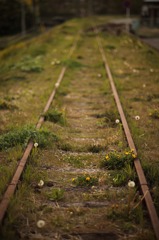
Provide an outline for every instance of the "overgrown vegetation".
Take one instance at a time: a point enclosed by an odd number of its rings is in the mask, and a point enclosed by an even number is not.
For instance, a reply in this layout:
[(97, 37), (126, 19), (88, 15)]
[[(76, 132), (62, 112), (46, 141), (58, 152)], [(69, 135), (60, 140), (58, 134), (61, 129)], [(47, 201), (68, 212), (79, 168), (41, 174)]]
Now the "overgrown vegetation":
[(29, 55), (27, 57), (26, 55), (23, 59), (22, 58), (20, 62), (16, 63), (12, 66), (11, 65), (12, 69), (17, 69), (23, 72), (35, 72), (39, 73), (39, 72), (43, 71), (42, 58), (42, 56), (41, 55), (34, 57), (33, 57)]
[(13, 110), (18, 108), (14, 105), (13, 105), (10, 103), (4, 100), (5, 101), (1, 100), (0, 101), (0, 110)]
[(65, 125), (66, 123), (66, 119), (64, 111), (60, 111), (56, 108), (49, 110), (48, 111), (44, 116), (46, 121), (50, 121), (56, 123), (60, 123), (58, 124)]
[(136, 156), (133, 151), (133, 150), (130, 151), (126, 150), (125, 151), (121, 153), (115, 152), (111, 152), (104, 157), (106, 158), (102, 160), (100, 164), (100, 166), (106, 168), (110, 170), (121, 169), (127, 165), (128, 165), (128, 164), (132, 166), (133, 165), (133, 161), (136, 157)]
[(79, 176), (75, 178), (72, 179), (72, 183), (76, 185), (77, 186), (82, 186), (80, 187), (89, 186), (93, 186), (98, 184), (98, 179), (99, 178), (88, 175), (83, 175)]
[(55, 188), (53, 189), (49, 192), (46, 193), (47, 198), (51, 201), (58, 201), (63, 199), (64, 197), (64, 192), (66, 192), (62, 189), (58, 188)]
[(57, 141), (57, 136), (51, 133), (47, 130), (42, 129), (42, 130), (37, 131), (34, 127), (30, 126), (23, 126), (25, 127), (21, 128), (14, 129), (0, 136), (0, 150), (6, 149), (20, 144), (22, 145), (26, 145), (29, 139), (31, 139), (39, 144), (39, 147), (46, 147), (50, 145), (53, 142)]

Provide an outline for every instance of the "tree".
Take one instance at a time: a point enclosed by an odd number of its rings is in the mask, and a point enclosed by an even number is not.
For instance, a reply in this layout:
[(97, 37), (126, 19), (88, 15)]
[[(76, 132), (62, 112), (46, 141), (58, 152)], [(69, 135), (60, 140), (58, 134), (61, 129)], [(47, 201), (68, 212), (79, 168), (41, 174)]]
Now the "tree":
[(33, 2), (33, 9), (35, 22), (35, 26), (38, 28), (39, 27), (41, 23), (40, 14), (40, 5), (39, 0), (32, 0)]

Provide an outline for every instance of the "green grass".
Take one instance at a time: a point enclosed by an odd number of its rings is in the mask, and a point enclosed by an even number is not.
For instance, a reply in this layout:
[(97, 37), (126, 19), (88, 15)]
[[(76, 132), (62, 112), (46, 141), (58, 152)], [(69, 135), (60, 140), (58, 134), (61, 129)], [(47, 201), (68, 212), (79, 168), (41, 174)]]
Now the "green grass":
[(38, 146), (43, 148), (49, 146), (51, 142), (56, 142), (57, 140), (57, 136), (56, 136), (52, 133), (51, 133), (47, 130), (38, 130), (40, 131), (35, 130), (35, 128), (31, 126), (24, 126), (26, 127), (14, 129), (10, 131), (7, 133), (2, 134), (0, 137), (0, 150), (5, 150), (9, 148), (14, 147), (17, 145), (26, 145), (29, 139), (31, 139), (39, 144), (40, 145)]
[(155, 109), (151, 111), (149, 115), (150, 115), (151, 118), (155, 119), (159, 119), (159, 109)]
[(15, 69), (19, 70), (23, 72), (34, 72), (39, 73), (44, 70), (43, 67), (42, 62), (43, 60), (41, 55), (34, 57), (30, 57), (32, 56), (28, 55), (24, 57), (20, 60), (20, 61), (16, 63), (11, 66), (13, 70)]
[(69, 157), (65, 157), (64, 160), (66, 162), (70, 164), (75, 167), (80, 168), (84, 167), (84, 160), (86, 160), (82, 158), (84, 157), (76, 156), (67, 156)]
[(72, 179), (72, 183), (77, 186), (83, 187), (85, 186), (89, 186), (89, 187), (91, 186), (98, 185), (98, 179), (99, 178), (88, 175), (83, 175), (79, 176), (75, 178)]
[(65, 114), (63, 111), (60, 111), (56, 108), (52, 109), (48, 110), (48, 111), (44, 116), (46, 121), (48, 121), (61, 124), (62, 125), (66, 125), (66, 121)]
[(83, 67), (86, 65), (84, 65), (78, 61), (70, 59), (68, 60), (63, 61), (63, 64), (71, 69), (74, 69)]
[(130, 164), (131, 166), (133, 165), (133, 161), (136, 157), (136, 155), (132, 152), (134, 151), (127, 151), (127, 150), (124, 152), (114, 152), (116, 151), (111, 152), (105, 156), (105, 158), (101, 160), (100, 165), (100, 167), (109, 169), (110, 170), (114, 170), (118, 169), (119, 170), (123, 168), (127, 165)]
[(47, 198), (51, 201), (58, 201), (63, 199), (64, 197), (64, 192), (66, 192), (62, 189), (58, 188), (55, 188), (53, 189), (49, 192), (46, 193)]
[(118, 187), (125, 186), (127, 185), (129, 180), (136, 182), (137, 181), (137, 177), (136, 173), (134, 169), (131, 165), (127, 164), (123, 169), (119, 171), (119, 170), (114, 172), (113, 174), (112, 172), (113, 178), (113, 186)]
[(4, 100), (0, 100), (0, 110), (13, 110), (17, 109), (17, 106), (14, 105)]

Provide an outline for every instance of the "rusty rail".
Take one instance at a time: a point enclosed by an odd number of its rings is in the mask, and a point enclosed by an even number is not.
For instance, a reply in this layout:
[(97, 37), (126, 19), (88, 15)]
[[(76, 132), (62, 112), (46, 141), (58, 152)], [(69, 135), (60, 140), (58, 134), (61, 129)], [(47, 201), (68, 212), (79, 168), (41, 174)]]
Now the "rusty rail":
[[(11, 181), (6, 190), (0, 203), (0, 225), (1, 225), (3, 221), (7, 211), (11, 198), (14, 194), (16, 190), (18, 183), (21, 177), (27, 162), (29, 156), (31, 152), (34, 145), (33, 141), (30, 139), (25, 150), (23, 155), (19, 162)], [(44, 121), (44, 115), (48, 110), (53, 100), (57, 90), (60, 85), (61, 82), (68, 67), (64, 66), (61, 71), (57, 81), (55, 84), (54, 88), (48, 100), (41, 116), (40, 116), (36, 126), (37, 131), (42, 125)], [(77, 43), (81, 32), (80, 30), (75, 40), (73, 45), (70, 50), (67, 58), (69, 59), (73, 53), (77, 45)]]
[[(129, 147), (133, 150), (136, 156), (137, 156), (137, 150), (134, 143), (128, 124), (122, 107), (118, 93), (110, 70), (106, 56), (104, 52), (104, 51), (101, 40), (98, 33), (97, 29), (94, 26), (94, 32), (95, 30), (98, 45), (100, 53), (101, 53), (104, 64), (105, 69), (108, 76), (111, 87), (114, 97), (121, 120), (125, 134)], [(147, 181), (144, 174), (141, 164), (140, 160), (137, 158), (134, 161), (134, 165), (138, 176), (140, 185), (149, 214), (151, 221), (156, 237), (157, 240), (159, 240), (159, 221), (155, 207), (149, 190)]]

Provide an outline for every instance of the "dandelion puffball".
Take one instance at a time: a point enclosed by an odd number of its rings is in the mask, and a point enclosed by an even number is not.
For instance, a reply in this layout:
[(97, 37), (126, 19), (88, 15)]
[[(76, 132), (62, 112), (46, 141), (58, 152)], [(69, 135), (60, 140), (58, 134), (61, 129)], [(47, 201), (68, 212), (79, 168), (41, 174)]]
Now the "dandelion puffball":
[(37, 223), (37, 227), (39, 228), (43, 228), (45, 225), (45, 221), (43, 220), (39, 220)]
[(140, 120), (140, 116), (135, 116), (135, 120)]
[(117, 119), (115, 121), (116, 124), (120, 123), (120, 121), (121, 120)]
[(38, 143), (36, 141), (34, 144), (35, 149), (36, 148), (38, 147)]
[(42, 180), (40, 180), (38, 184), (39, 187), (42, 187), (44, 185), (44, 181)]
[(59, 87), (59, 83), (57, 82), (55, 85), (56, 89), (57, 88)]
[(128, 187), (133, 188), (135, 187), (135, 182), (130, 180), (129, 179), (128, 186)]

